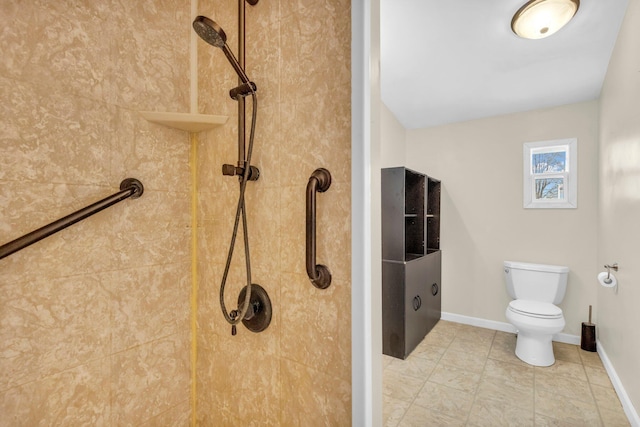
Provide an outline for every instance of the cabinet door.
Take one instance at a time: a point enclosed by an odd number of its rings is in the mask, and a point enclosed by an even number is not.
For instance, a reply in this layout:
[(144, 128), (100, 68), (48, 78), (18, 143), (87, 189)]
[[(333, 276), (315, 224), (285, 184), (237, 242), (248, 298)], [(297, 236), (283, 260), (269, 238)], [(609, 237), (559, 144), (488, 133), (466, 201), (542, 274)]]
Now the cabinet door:
[(390, 356), (403, 359), (406, 357), (405, 348), (405, 330), (404, 326), (405, 308), (404, 298), (405, 292), (405, 262), (382, 261), (382, 321), (383, 343), (383, 353)]
[(441, 316), (441, 297), (442, 293), (441, 280), (441, 251), (437, 251), (425, 256), (425, 284), (427, 288), (426, 313), (425, 334), (431, 330), (439, 320)]
[(429, 298), (428, 279), (425, 269), (427, 256), (406, 263), (406, 270), (405, 293), (405, 351), (407, 355), (421, 342), (427, 331)]

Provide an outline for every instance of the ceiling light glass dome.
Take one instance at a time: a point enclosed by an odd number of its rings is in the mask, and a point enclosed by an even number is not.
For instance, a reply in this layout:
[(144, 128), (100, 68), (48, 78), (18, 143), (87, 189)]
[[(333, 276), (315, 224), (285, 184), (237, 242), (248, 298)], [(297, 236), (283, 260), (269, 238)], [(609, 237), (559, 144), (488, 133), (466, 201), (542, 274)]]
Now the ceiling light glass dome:
[(512, 20), (511, 27), (514, 33), (521, 37), (529, 39), (539, 39), (547, 37), (558, 31), (570, 21), (578, 10), (580, 2), (579, 0), (531, 0), (524, 5), (517, 11)]

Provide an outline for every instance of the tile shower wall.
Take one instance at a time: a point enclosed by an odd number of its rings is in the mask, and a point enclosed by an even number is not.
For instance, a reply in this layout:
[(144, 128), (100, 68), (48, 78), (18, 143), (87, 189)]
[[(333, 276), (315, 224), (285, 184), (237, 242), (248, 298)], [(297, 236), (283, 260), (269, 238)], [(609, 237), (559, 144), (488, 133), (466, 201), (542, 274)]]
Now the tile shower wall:
[[(253, 163), (261, 168), (260, 180), (248, 184), (246, 197), (253, 280), (267, 290), (273, 304), (273, 320), (268, 329), (258, 335), (240, 326), (234, 338), (219, 309), (218, 291), (232, 229), (238, 191), (238, 179), (221, 176), (221, 163), (237, 163), (237, 103), (228, 97), (228, 90), (237, 85), (237, 78), (221, 51), (198, 40), (200, 112), (230, 116), (228, 124), (199, 136), (198, 191), (199, 202), (198, 259), (198, 419), (201, 426), (254, 425), (348, 426), (351, 420), (350, 303), (350, 160), (350, 1), (344, 0), (308, 1), (262, 0), (255, 6), (247, 6), (246, 41), (246, 72), (258, 87), (259, 105)], [(333, 283), (326, 291), (313, 288), (305, 274), (305, 190), (309, 176), (318, 167), (326, 167), (334, 177), (330, 190), (318, 195), (318, 262), (328, 265), (333, 275)], [(230, 48), (237, 53), (237, 2), (233, 0), (201, 1), (197, 13), (211, 17), (226, 31)], [(226, 306), (236, 307), (239, 289), (245, 284), (241, 231), (227, 287)], [(251, 112), (251, 100), (247, 97), (247, 111)]]
[(0, 261), (0, 426), (67, 425), (189, 425), (189, 355), (190, 229), (189, 142), (186, 133), (148, 123), (138, 115), (137, 110), (188, 111), (190, 12), (188, 1), (33, 1), (3, 0), (0, 6), (0, 180), (0, 245), (117, 191), (121, 180), (132, 175), (142, 181), (146, 189), (141, 199), (126, 201)]

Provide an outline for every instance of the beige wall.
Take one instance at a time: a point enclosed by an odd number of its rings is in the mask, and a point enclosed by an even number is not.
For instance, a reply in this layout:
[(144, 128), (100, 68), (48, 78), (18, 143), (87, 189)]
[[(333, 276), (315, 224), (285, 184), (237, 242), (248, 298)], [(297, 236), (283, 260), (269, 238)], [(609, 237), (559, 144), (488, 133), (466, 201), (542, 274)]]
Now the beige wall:
[(189, 102), (189, 6), (183, 2), (27, 2), (4, 0), (0, 9), (0, 52), (0, 245), (118, 191), (120, 180), (132, 176), (143, 181), (145, 194), (138, 200), (128, 200), (0, 261), (0, 426), (65, 425), (187, 425), (189, 416), (189, 348), (190, 226), (189, 145), (187, 133), (148, 123), (138, 115), (137, 110), (188, 111)]
[(407, 132), (401, 123), (397, 119), (384, 103), (380, 103), (381, 135), (381, 151), (380, 158), (383, 168), (401, 166), (405, 166), (406, 144)]
[[(571, 269), (566, 296), (561, 304), (567, 322), (564, 333), (580, 336), (581, 322), (586, 320), (588, 304), (596, 305), (597, 284), (594, 280), (597, 267), (597, 135), (598, 106), (596, 101), (509, 115), (425, 129), (407, 131), (407, 166), (442, 180), (441, 232), (443, 298), (442, 311), (506, 323), (504, 313), (509, 301), (502, 273), (503, 260), (565, 265)], [(522, 190), (522, 155), (524, 142), (578, 137), (578, 209), (524, 209)]]
[(640, 215), (640, 123), (637, 118), (640, 111), (640, 99), (638, 95), (640, 88), (640, 51), (637, 44), (640, 39), (640, 0), (630, 0), (627, 12), (609, 66), (601, 97), (600, 122), (600, 160), (599, 239), (598, 264), (618, 262), (621, 270), (615, 274), (619, 281), (618, 293), (602, 287), (598, 287), (598, 336), (619, 377), (636, 411), (640, 410), (640, 377), (638, 373), (640, 357), (640, 341), (637, 327), (640, 323), (640, 311), (637, 306), (640, 301), (640, 226), (638, 222)]
[[(202, 135), (198, 148), (199, 227), (198, 362), (198, 418), (201, 425), (231, 425), (257, 423), (261, 425), (349, 425), (351, 420), (350, 177), (350, 2), (336, 0), (323, 2), (266, 0), (247, 8), (246, 41), (247, 75), (257, 83), (259, 104), (253, 163), (261, 168), (260, 181), (249, 183), (247, 190), (247, 208), (253, 280), (268, 290), (274, 309), (272, 324), (263, 333), (255, 334), (240, 326), (234, 338), (219, 309), (218, 294), (237, 201), (238, 179), (221, 176), (221, 163), (237, 163), (237, 105), (228, 96), (228, 90), (236, 85), (236, 76), (221, 51), (199, 41), (200, 112), (230, 115), (229, 124)], [(326, 291), (314, 288), (305, 274), (305, 190), (310, 174), (318, 167), (326, 167), (334, 177), (329, 191), (318, 195), (318, 262), (328, 265), (334, 281)], [(198, 12), (216, 21), (227, 33), (232, 51), (237, 52), (237, 2), (201, 1)], [(235, 307), (239, 290), (245, 283), (241, 243), (236, 250), (227, 289), (226, 305)]]

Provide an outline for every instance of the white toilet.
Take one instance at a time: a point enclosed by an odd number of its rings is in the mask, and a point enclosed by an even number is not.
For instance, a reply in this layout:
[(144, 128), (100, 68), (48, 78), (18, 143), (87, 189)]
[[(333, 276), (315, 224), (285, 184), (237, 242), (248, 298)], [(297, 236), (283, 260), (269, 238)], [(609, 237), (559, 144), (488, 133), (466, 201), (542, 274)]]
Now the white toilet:
[(563, 299), (565, 294), (569, 268), (562, 266), (535, 264), (508, 261), (504, 261), (504, 270), (506, 281), (507, 291), (514, 300), (510, 302), (506, 311), (506, 318), (518, 331), (515, 355), (526, 363), (536, 366), (549, 366), (555, 363), (552, 344), (553, 335), (562, 331), (565, 325), (565, 321), (562, 310), (557, 306)]

